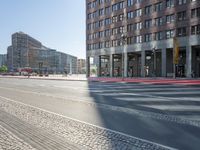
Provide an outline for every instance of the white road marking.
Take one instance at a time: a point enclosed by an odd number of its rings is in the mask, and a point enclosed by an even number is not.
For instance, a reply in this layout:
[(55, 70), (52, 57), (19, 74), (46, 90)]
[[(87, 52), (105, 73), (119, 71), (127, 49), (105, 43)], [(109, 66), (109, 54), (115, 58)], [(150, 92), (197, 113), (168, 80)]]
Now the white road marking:
[(13, 102), (26, 106), (31, 107), (35, 109), (39, 109), (38, 110), (46, 112), (52, 114), (68, 119), (82, 123), (88, 125), (99, 128), (105, 130), (118, 134), (120, 134), (127, 137), (132, 138), (143, 141), (144, 142), (150, 143), (156, 145), (161, 146), (161, 147), (173, 150), (177, 150), (174, 148), (170, 147), (157, 143), (147, 140), (143, 139), (133, 136), (117, 131), (109, 129), (99, 126), (92, 124), (76, 119), (69, 117), (56, 113), (50, 111), (37, 107), (27, 104), (17, 101), (14, 100), (6, 97), (0, 96), (0, 98), (4, 99), (5, 100)]

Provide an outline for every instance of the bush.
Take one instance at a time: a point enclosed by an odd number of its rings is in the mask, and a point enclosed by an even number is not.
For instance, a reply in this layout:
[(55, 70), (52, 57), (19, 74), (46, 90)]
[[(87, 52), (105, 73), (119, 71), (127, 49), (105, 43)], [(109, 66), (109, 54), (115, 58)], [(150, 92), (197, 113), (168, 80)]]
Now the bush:
[(3, 65), (4, 66), (0, 67), (0, 72), (3, 73), (7, 72), (8, 70), (7, 66)]

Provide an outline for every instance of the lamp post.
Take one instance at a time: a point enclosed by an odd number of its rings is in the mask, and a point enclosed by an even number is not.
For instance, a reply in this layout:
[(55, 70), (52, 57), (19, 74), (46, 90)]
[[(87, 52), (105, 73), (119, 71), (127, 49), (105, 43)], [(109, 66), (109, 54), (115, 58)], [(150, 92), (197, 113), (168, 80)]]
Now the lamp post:
[(121, 39), (123, 51), (122, 52), (122, 80), (124, 80), (124, 74), (125, 70), (124, 65), (125, 65), (124, 60), (125, 48), (125, 44), (127, 36), (125, 34), (121, 34)]

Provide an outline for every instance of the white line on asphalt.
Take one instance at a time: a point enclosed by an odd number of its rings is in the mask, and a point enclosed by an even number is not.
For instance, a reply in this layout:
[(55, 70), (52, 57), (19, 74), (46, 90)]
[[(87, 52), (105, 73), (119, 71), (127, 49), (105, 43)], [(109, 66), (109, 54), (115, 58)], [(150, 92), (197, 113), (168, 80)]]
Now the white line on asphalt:
[(6, 97), (0, 96), (1, 99), (2, 97), (2, 99), (16, 103), (18, 103), (25, 106), (31, 107), (35, 109), (39, 109), (38, 110), (46, 112), (52, 114), (68, 119), (79, 122), (85, 124), (95, 127), (105, 130), (118, 134), (120, 134), (127, 137), (132, 138), (143, 141), (144, 142), (150, 143), (156, 145), (161, 146), (161, 147), (173, 150), (177, 150), (174, 148), (170, 147), (157, 143), (144, 139), (143, 139), (133, 136), (117, 131), (109, 129), (99, 126), (92, 124), (76, 119), (69, 117), (56, 113), (50, 111), (37, 107), (27, 104), (11, 99)]
[[(182, 119), (179, 117), (172, 115), (171, 115), (165, 115), (160, 113), (148, 112), (141, 110), (136, 110), (131, 108), (127, 108), (119, 106), (107, 105), (108, 104), (95, 103), (91, 98), (91, 101), (88, 101), (88, 99), (84, 99), (83, 97), (79, 98), (79, 100), (78, 101), (76, 96), (67, 96), (67, 100), (72, 102), (76, 102), (80, 103), (87, 104), (90, 106), (97, 107), (104, 109), (113, 110), (111, 111), (116, 111), (124, 113), (127, 113), (133, 115), (139, 115), (145, 117), (156, 119), (173, 122), (175, 123), (184, 124), (183, 122), (186, 122), (186, 124), (191, 125), (195, 126), (200, 127), (200, 125), (198, 121), (193, 121), (186, 119)], [(62, 99), (66, 100), (66, 97), (62, 97), (49, 94), (45, 94), (36, 92), (21, 90), (14, 89), (12, 88), (6, 88), (0, 87), (0, 88), (5, 89), (12, 90), (20, 92), (27, 93), (35, 94), (41, 96), (41, 95), (44, 96), (54, 98)], [(146, 98), (157, 98), (159, 97), (153, 96), (146, 96)], [(161, 97), (159, 99), (165, 100), (167, 99), (165, 98)], [(171, 118), (171, 121), (165, 118), (167, 117), (167, 118)], [(176, 120), (180, 120), (178, 122), (174, 121)], [(168, 99), (166, 100), (171, 100), (172, 99)], [(148, 115), (151, 114), (153, 115)]]

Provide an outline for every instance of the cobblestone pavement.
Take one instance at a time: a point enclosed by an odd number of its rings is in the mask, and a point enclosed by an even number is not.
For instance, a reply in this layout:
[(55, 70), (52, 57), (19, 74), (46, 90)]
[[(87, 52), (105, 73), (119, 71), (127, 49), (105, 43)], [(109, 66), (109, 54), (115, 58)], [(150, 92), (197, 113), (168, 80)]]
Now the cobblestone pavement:
[(86, 149), (93, 150), (141, 150), (161, 150), (174, 149), (172, 148), (166, 147), (158, 144), (141, 139), (121, 133), (103, 128), (92, 125), (82, 122), (65, 117), (49, 112), (33, 107), (28, 105), (13, 101), (9, 99), (4, 99), (0, 98), (0, 109), (16, 117), (25, 122), (30, 124), (38, 129), (42, 129), (53, 135), (58, 136), (68, 141), (81, 146)]
[(2, 126), (0, 124), (0, 150), (37, 150), (30, 145), (26, 143), (26, 142), (19, 138), (9, 131)]

